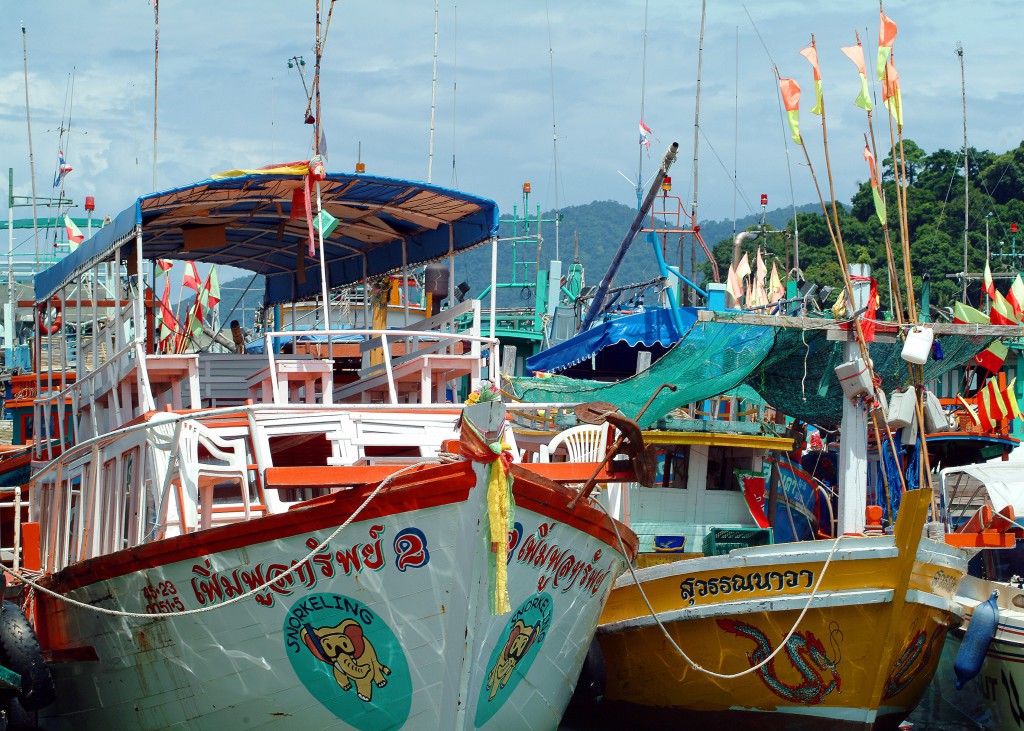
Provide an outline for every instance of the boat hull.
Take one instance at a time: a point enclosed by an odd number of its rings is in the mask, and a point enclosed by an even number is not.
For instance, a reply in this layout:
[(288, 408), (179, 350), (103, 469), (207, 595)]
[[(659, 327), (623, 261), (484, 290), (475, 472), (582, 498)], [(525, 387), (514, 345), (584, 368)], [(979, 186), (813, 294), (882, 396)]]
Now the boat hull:
[[(834, 541), (816, 541), (739, 550), (728, 555), (685, 560), (637, 571), (637, 578), (669, 636), (697, 665), (722, 675), (746, 674), (721, 679), (691, 667), (668, 642), (660, 626), (650, 617), (632, 577), (626, 575), (616, 583), (597, 631), (606, 670), (604, 708), (656, 723), (727, 719), (730, 726), (765, 728), (888, 728), (897, 726), (917, 704), (934, 673), (948, 629), (960, 622), (953, 593), (967, 566), (965, 553), (920, 536), (924, 512), (916, 526), (898, 526), (896, 537), (844, 538), (832, 552)], [(772, 653), (795, 626), (786, 647), (758, 671), (750, 671)]]
[[(921, 704), (910, 719), (921, 725), (943, 728), (963, 725), (966, 720), (974, 727), (1004, 731), (1017, 731), (1024, 722), (1024, 608), (1024, 590), (1006, 582), (994, 582), (969, 576), (964, 579), (958, 592), (960, 601), (964, 604), (965, 624), (951, 631), (940, 660), (939, 668)], [(998, 591), (999, 617), (998, 626), (976, 677), (966, 682), (960, 690), (956, 688), (955, 660), (974, 609), (982, 601), (988, 598), (992, 591)]]
[[(228, 606), (225, 602), (298, 562), (350, 516), (367, 491), (331, 495), (285, 514), (195, 533), (77, 565), (53, 577), (53, 586), (79, 601), (105, 608), (153, 613), (152, 620), (110, 616), (36, 594), (37, 626), (57, 684), (57, 702), (45, 712), (45, 728), (229, 729), (262, 727), (386, 729), (413, 728), (555, 728), (567, 703), (612, 581), (624, 567), (623, 554), (613, 549), (614, 534), (593, 508), (567, 510), (568, 494), (517, 477), (515, 523), (508, 566), (509, 613), (492, 615), (485, 516), (487, 466), (462, 464), (427, 470), (382, 494), (297, 572), (265, 590)], [(184, 609), (212, 608), (189, 616), (160, 618), (161, 613)]]

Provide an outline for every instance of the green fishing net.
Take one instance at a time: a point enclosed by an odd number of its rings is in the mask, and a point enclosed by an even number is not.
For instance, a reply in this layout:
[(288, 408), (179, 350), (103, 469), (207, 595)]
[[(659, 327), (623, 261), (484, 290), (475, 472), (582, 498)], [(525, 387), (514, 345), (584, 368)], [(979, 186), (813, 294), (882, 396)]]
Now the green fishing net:
[[(744, 382), (753, 387), (773, 408), (797, 419), (829, 428), (839, 425), (842, 417), (843, 393), (833, 369), (844, 361), (842, 342), (828, 340), (825, 330), (780, 330), (776, 336), (774, 346), (766, 358), (755, 367)], [(928, 382), (955, 368), (962, 366), (995, 338), (982, 336), (945, 336), (937, 337), (944, 355), (941, 360), (931, 359), (923, 366), (924, 382)], [(886, 394), (911, 382), (907, 363), (901, 357), (903, 342), (899, 340), (895, 342), (875, 342), (870, 344), (870, 353), (876, 376), (880, 378)]]
[(627, 417), (634, 418), (661, 384), (670, 383), (677, 387), (676, 392), (664, 389), (638, 421), (642, 428), (649, 428), (672, 410), (713, 397), (737, 386), (767, 357), (775, 340), (775, 327), (711, 322), (697, 322), (673, 348), (644, 372), (616, 383), (611, 383), (557, 376), (543, 378), (513, 377), (506, 382), (513, 396), (523, 402), (540, 403), (601, 401), (615, 404)]

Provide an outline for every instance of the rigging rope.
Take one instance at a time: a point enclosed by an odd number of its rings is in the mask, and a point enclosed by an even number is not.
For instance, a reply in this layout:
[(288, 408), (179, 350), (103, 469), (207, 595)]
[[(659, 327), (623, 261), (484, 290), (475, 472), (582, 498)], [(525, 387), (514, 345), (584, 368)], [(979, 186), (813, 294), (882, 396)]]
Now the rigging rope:
[(435, 464), (444, 464), (456, 461), (456, 457), (447, 453), (442, 453), (435, 459), (425, 460), (403, 467), (380, 482), (349, 517), (300, 561), (296, 562), (288, 569), (250, 590), (220, 603), (183, 611), (154, 614), (111, 609), (76, 600), (45, 587), (28, 577), (25, 572), (6, 567), (1, 567), (4, 573), (8, 574), (30, 587), (76, 607), (114, 616), (138, 619), (168, 619), (199, 614), (215, 610), (233, 604), (263, 591), (295, 572), (312, 559), (314, 555), (323, 550), (340, 532), (354, 521), (376, 496), (399, 476), (420, 467)]
[[(694, 669), (713, 677), (726, 680), (735, 679), (756, 672), (769, 663), (784, 649), (788, 648), (788, 643), (797, 630), (804, 617), (818, 594), (820, 586), (841, 540), (850, 536), (841, 535), (836, 537), (810, 595), (795, 622), (778, 647), (760, 663), (737, 673), (725, 674), (710, 670), (697, 663), (687, 655), (670, 634), (651, 604), (631, 563), (627, 564), (634, 583), (652, 617), (671, 647)], [(612, 526), (624, 556), (628, 555), (617, 526), (617, 521), (612, 519)], [(598, 501), (591, 501), (596, 504), (611, 518), (610, 514), (603, 504)]]

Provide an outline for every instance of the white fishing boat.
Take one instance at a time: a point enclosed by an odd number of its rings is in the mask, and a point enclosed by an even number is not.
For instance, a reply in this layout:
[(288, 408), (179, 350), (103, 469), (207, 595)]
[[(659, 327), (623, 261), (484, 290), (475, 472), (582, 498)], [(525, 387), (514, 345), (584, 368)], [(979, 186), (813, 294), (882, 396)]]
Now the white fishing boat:
[[(1017, 729), (1024, 720), (1024, 673), (1021, 669), (1024, 658), (1024, 557), (1019, 539), (1024, 530), (1015, 516), (1024, 513), (1024, 488), (1017, 463), (1009, 461), (967, 465), (942, 470), (940, 476), (947, 531), (979, 536), (968, 574), (959, 585), (956, 599), (963, 609), (964, 623), (951, 631), (935, 677), (915, 717), (916, 722), (946, 726), (968, 723), (977, 728), (1004, 730)], [(974, 651), (960, 655), (975, 614), (994, 594), (995, 620), (980, 639), (972, 639)]]
[[(379, 277), (495, 240), (497, 207), (485, 199), (420, 183), (356, 174), (320, 174), (314, 162), (231, 174), (144, 196), (70, 256), (36, 278), (36, 301), (63, 300), (66, 289), (85, 274), (113, 266), (115, 318), (80, 347), (97, 357), (78, 359), (74, 383), (50, 389), (44, 373), (35, 406), (38, 428), (70, 442), (59, 456), (37, 447), (30, 491), (30, 523), (21, 526), (23, 606), (39, 642), (5, 663), (28, 678), (9, 711), (37, 710), (44, 728), (224, 729), (246, 727), (392, 729), (554, 729), (565, 708), (612, 583), (636, 553), (636, 536), (557, 481), (587, 479), (597, 464), (521, 466), (501, 405), (482, 377), (498, 372), (496, 343), (479, 335), (480, 305), (470, 301), (401, 331), (332, 330), (326, 311), (320, 337), (356, 339), (363, 358), (358, 372), (345, 374), (315, 353), (282, 354), (284, 342), (310, 332), (266, 332), (264, 354), (159, 353), (140, 273), (146, 260), (191, 259), (264, 273), (266, 306), (314, 297), (349, 282)], [(445, 402), (444, 394), (472, 389), (483, 402), (465, 407)], [(298, 209), (304, 187), (319, 201), (317, 217)], [(470, 316), (475, 327), (457, 333), (454, 319)]]

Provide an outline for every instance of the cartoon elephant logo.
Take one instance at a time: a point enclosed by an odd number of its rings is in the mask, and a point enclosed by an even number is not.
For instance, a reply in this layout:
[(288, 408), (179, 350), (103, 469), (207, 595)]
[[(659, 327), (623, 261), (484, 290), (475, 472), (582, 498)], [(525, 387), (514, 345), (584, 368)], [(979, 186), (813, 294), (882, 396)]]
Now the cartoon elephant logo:
[(306, 623), (300, 633), (301, 640), (316, 658), (332, 666), (335, 680), (342, 689), (348, 692), (355, 684), (356, 694), (361, 700), (370, 703), (374, 686), (383, 687), (387, 684), (386, 676), (391, 674), (390, 668), (380, 662), (373, 646), (365, 635), (359, 622), (350, 618), (335, 626), (315, 628)]
[(537, 638), (539, 629), (537, 624), (528, 625), (520, 618), (513, 626), (503, 649), (489, 672), (487, 686), (489, 690), (489, 700), (493, 699), (500, 688), (504, 688), (510, 679), (515, 668), (526, 654)]

